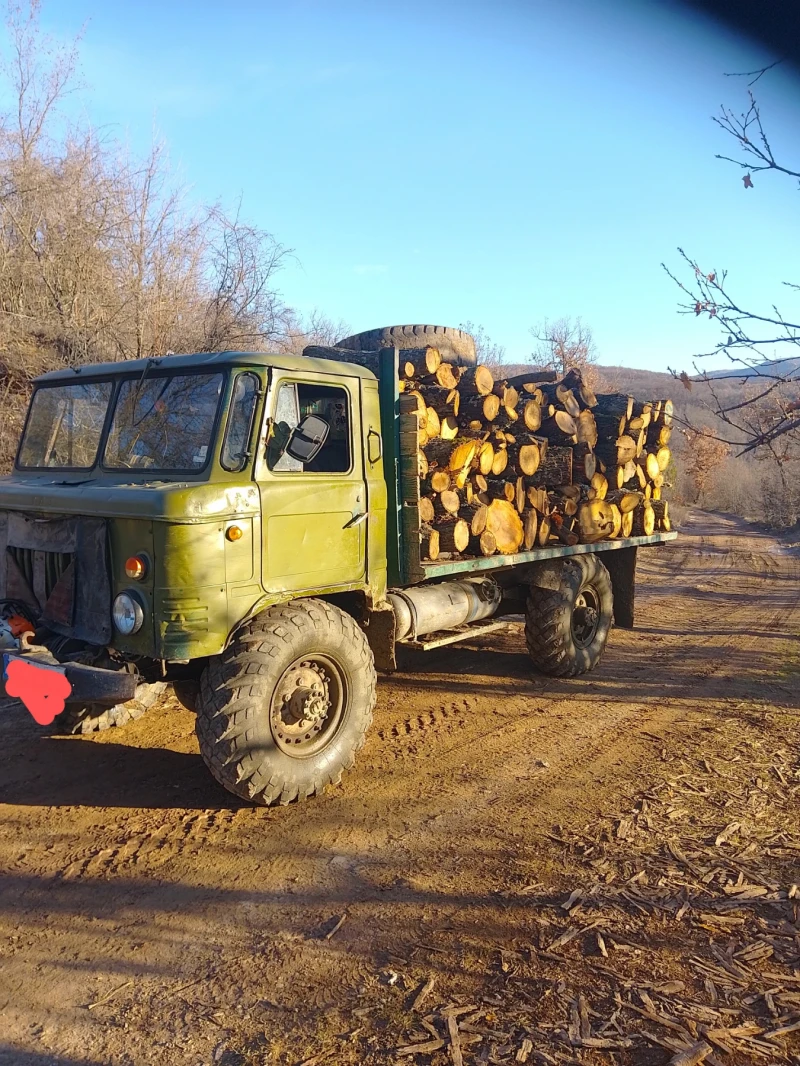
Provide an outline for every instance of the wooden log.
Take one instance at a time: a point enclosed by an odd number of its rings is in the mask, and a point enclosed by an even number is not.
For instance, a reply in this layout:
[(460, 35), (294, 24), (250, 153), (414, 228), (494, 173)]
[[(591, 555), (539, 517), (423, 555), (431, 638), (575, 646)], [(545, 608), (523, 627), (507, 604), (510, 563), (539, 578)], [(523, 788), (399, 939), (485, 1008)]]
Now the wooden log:
[(648, 536), (652, 535), (655, 529), (655, 514), (652, 505), (649, 501), (643, 501), (633, 512), (632, 535), (637, 536)]
[(422, 450), (417, 450), (417, 478), (423, 478), (427, 477), (429, 470), (429, 465), (428, 460), (425, 454)]
[(459, 436), (460, 428), (457, 420), (454, 416), (450, 415), (441, 420), (440, 435), (444, 440), (454, 440)]
[(540, 428), (542, 419), (542, 412), (541, 405), (534, 399), (529, 398), (524, 395), (517, 405), (517, 411), (526, 428), (531, 432), (535, 432)]
[(527, 497), (529, 504), (537, 510), (541, 514), (547, 514), (549, 505), (547, 491), (544, 487), (539, 487), (528, 484), (527, 491)]
[(603, 500), (606, 498), (609, 486), (607, 478), (602, 474), (596, 472), (591, 479), (590, 483), (590, 487), (593, 492), (592, 499)]
[(489, 482), (487, 494), (491, 500), (506, 500), (509, 502), (514, 502), (516, 495), (516, 491), (515, 482), (499, 479), (494, 479)]
[(573, 451), (571, 447), (549, 445), (538, 469), (533, 476), (531, 483), (536, 486), (555, 486), (573, 483)]
[(496, 477), (502, 474), (505, 470), (508, 464), (507, 446), (501, 446), (495, 450), (491, 471), (492, 475)]
[(533, 507), (528, 507), (523, 514), (523, 549), (527, 551), (532, 550), (536, 543), (536, 538), (538, 529), (539, 519), (537, 512)]
[(615, 539), (620, 536), (622, 523), (622, 513), (617, 505), (611, 502), (611, 506), (613, 518), (613, 527), (610, 536), (611, 539)]
[(627, 538), (631, 536), (632, 532), (634, 513), (633, 509), (632, 511), (623, 512), (621, 532), (622, 537)]
[(519, 415), (515, 409), (501, 406), (497, 415), (493, 422), (493, 426), (504, 431), (516, 428), (516, 424), (519, 419)]
[(618, 417), (623, 417), (627, 421), (632, 417), (634, 401), (633, 397), (617, 393), (611, 393), (609, 394), (598, 394), (596, 397), (597, 402), (594, 414), (611, 415)]
[(439, 533), (439, 550), (448, 554), (461, 553), (467, 548), (470, 538), (470, 531), (468, 523), (464, 520), (452, 515), (437, 519), (434, 529)]
[(578, 522), (581, 543), (593, 543), (610, 537), (614, 528), (615, 520), (612, 505), (604, 500), (594, 500), (580, 506), (578, 510)]
[(434, 520), (435, 512), (434, 499), (427, 496), (421, 496), (419, 502), (419, 515), (421, 524), (429, 524)]
[(471, 478), (475, 492), (487, 492), (488, 483), (485, 475), (476, 473)]
[(443, 492), (451, 487), (451, 477), (449, 471), (446, 470), (436, 469), (425, 478), (421, 479), (420, 488), (421, 494), (429, 496)]
[(510, 464), (520, 475), (531, 476), (539, 469), (541, 461), (541, 452), (537, 442), (529, 440), (521, 440), (507, 446), (506, 453)]
[(427, 407), (426, 412), (426, 420), (425, 431), (427, 440), (433, 439), (440, 435), (441, 427), (441, 421), (436, 411), (433, 407)]
[(549, 540), (552, 526), (551, 520), (549, 516), (540, 514), (539, 519), (537, 535), (538, 544), (543, 547), (546, 546)]
[(607, 492), (605, 499), (619, 508), (623, 514), (634, 510), (642, 501), (642, 496), (639, 492), (615, 489)]
[(477, 469), (481, 474), (485, 476), (491, 473), (495, 452), (494, 447), (490, 441), (487, 440), (482, 442), (473, 461), (473, 469)]
[(599, 440), (607, 441), (616, 439), (625, 432), (627, 421), (626, 417), (612, 414), (604, 414), (594, 410), (592, 413), (595, 419), (595, 423)]
[(616, 487), (621, 489), (640, 477), (641, 468), (632, 459), (625, 464), (617, 466), (616, 471)]
[(497, 547), (495, 536), (491, 531), (484, 529), (479, 535), (471, 536), (469, 541), (468, 548), (469, 553), (476, 556), (480, 555), (488, 557), (496, 553)]
[(608, 466), (623, 465), (636, 459), (637, 453), (637, 445), (634, 439), (626, 434), (614, 439), (598, 439), (595, 449), (597, 456)]
[(420, 379), (421, 384), (434, 384), (452, 391), (459, 385), (459, 376), (458, 367), (448, 362), (442, 362), (433, 374), (429, 376), (425, 376)]
[(459, 389), (460, 401), (459, 415), (462, 421), (478, 420), (485, 422), (492, 422), (497, 416), (501, 407), (500, 398), (492, 393), (484, 395), (466, 395)]
[(439, 350), (433, 347), (427, 347), (420, 349), (405, 349), (400, 356), (399, 373), (407, 379), (417, 379), (424, 376), (433, 375), (442, 363), (442, 358)]
[(448, 489), (436, 496), (432, 501), (434, 512), (437, 517), (441, 517), (449, 515), (453, 516), (459, 513), (462, 503), (461, 498), (456, 490), (452, 489)]
[(559, 375), (556, 371), (547, 369), (540, 369), (532, 367), (529, 370), (514, 376), (507, 379), (508, 384), (524, 389), (528, 384), (537, 387), (539, 383), (556, 381)]
[(576, 481), (585, 482), (590, 482), (597, 470), (597, 460), (591, 446), (587, 443), (580, 442), (573, 447), (573, 477)]
[(668, 399), (663, 402), (659, 417), (665, 426), (671, 426), (673, 419), (673, 402)]
[(659, 468), (659, 471), (663, 473), (669, 466), (671, 459), (671, 452), (669, 448), (665, 446), (659, 448), (656, 454), (657, 463)]
[(475, 497), (472, 501), (462, 506), (459, 512), (459, 516), (469, 523), (471, 534), (475, 536), (480, 534), (485, 530), (488, 511), (487, 506), (481, 502)]
[(651, 500), (651, 505), (655, 518), (655, 526), (658, 531), (670, 532), (671, 528), (671, 523), (669, 517), (669, 501), (659, 500)]
[(515, 495), (514, 502), (518, 512), (521, 514), (524, 512), (527, 502), (525, 481), (524, 477), (520, 476), (516, 479), (515, 486)]
[(523, 524), (515, 506), (508, 501), (496, 499), (492, 501), (488, 509), (486, 528), (494, 535), (498, 551), (504, 554), (511, 554), (518, 551), (523, 539)]
[(468, 367), (463, 370), (459, 382), (459, 388), (465, 395), (469, 394), (488, 395), (492, 393), (494, 388), (494, 378), (489, 368), (484, 365), (478, 365), (474, 367)]
[(651, 480), (655, 479), (660, 474), (660, 468), (656, 454), (649, 452), (643, 452), (638, 458), (638, 463), (645, 471), (647, 477)]
[(569, 387), (564, 387), (563, 381), (554, 383), (542, 385), (541, 390), (545, 398), (546, 403), (553, 405), (557, 409), (561, 409), (565, 411), (572, 417), (577, 419), (581, 410), (581, 406), (573, 392)]
[(593, 449), (598, 440), (598, 431), (596, 421), (593, 412), (589, 409), (585, 409), (580, 411), (576, 421), (576, 435), (579, 443), (588, 444)]
[(553, 444), (560, 445), (576, 443), (577, 427), (575, 420), (565, 411), (557, 411), (553, 415), (543, 420), (538, 433), (544, 437)]
[(420, 553), (423, 560), (435, 561), (438, 557), (440, 552), (440, 538), (438, 530), (428, 525), (423, 525), (420, 530)]
[[(458, 417), (460, 409), (460, 392), (455, 388), (448, 388), (437, 385), (426, 386), (422, 385), (416, 390), (416, 395), (421, 396), (427, 408), (433, 407), (441, 419), (451, 414)], [(448, 367), (452, 370), (451, 364), (442, 364)]]

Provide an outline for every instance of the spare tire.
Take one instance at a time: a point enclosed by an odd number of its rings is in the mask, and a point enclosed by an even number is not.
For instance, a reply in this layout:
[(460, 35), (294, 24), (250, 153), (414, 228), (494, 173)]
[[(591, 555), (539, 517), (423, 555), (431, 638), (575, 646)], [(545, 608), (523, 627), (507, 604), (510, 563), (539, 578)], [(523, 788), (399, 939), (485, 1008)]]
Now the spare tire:
[(473, 366), (477, 363), (474, 337), (460, 329), (433, 325), (411, 324), (413, 325), (399, 325), (369, 330), (338, 341), (336, 347), (357, 351), (375, 351), (379, 349), (393, 346), (399, 349), (421, 348), (428, 346), (438, 348), (446, 362), (455, 362), (465, 366)]

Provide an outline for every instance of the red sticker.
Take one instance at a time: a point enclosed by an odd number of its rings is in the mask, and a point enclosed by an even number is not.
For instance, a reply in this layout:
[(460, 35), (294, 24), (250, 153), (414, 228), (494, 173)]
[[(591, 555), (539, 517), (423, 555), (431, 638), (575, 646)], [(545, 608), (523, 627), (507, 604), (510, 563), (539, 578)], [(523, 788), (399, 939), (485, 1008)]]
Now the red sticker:
[(5, 690), (7, 695), (20, 699), (39, 725), (49, 725), (64, 709), (66, 697), (72, 692), (72, 686), (64, 674), (57, 670), (33, 664), (17, 658), (10, 658), (7, 663)]

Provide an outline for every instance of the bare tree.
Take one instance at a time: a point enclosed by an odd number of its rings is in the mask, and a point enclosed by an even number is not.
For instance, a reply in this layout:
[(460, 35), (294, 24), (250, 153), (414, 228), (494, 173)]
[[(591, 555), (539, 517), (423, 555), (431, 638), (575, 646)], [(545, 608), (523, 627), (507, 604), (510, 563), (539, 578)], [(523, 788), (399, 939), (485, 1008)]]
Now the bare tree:
[[(693, 365), (696, 377), (706, 385), (711, 399), (701, 402), (718, 420), (714, 434), (743, 453), (756, 450), (782, 465), (800, 457), (800, 321), (797, 314), (787, 315), (776, 302), (767, 308), (754, 307), (734, 290), (725, 271), (704, 268), (682, 249), (678, 249), (687, 271), (682, 278), (662, 264), (683, 295), (678, 312), (708, 319), (719, 331), (719, 338), (711, 350), (698, 354)], [(737, 145), (737, 156), (716, 156), (743, 169), (743, 190), (754, 189), (753, 173), (772, 172), (800, 180), (800, 167), (779, 162), (769, 140), (752, 86), (776, 63), (741, 76), (750, 77), (747, 108), (740, 114), (724, 106), (713, 120)], [(724, 374), (706, 372), (698, 361), (721, 354), (727, 357), (731, 369)], [(732, 400), (718, 388), (724, 379), (741, 381), (741, 395)], [(796, 299), (800, 286), (796, 281), (784, 281), (788, 296)], [(692, 383), (686, 371), (676, 374), (688, 389)]]
[(572, 368), (579, 369), (589, 384), (594, 384), (594, 366), (597, 360), (597, 352), (591, 328), (584, 325), (580, 317), (576, 318), (565, 317), (554, 321), (545, 318), (541, 323), (532, 327), (529, 331), (538, 343), (536, 349), (531, 353), (530, 362), (545, 369), (552, 369), (563, 375)]
[(506, 350), (504, 346), (492, 340), (488, 335), (482, 325), (468, 321), (459, 324), (458, 328), (471, 335), (475, 342), (477, 361), (482, 364), (498, 366), (504, 362)]

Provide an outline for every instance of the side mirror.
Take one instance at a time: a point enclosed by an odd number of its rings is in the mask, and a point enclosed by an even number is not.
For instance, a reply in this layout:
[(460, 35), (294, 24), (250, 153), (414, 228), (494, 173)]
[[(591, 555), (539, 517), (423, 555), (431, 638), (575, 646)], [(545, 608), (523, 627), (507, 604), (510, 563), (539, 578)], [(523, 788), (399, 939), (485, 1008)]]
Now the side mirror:
[(326, 441), (330, 430), (330, 425), (326, 420), (316, 415), (306, 415), (292, 432), (285, 449), (286, 454), (296, 460), (305, 464), (312, 461), (318, 454)]

